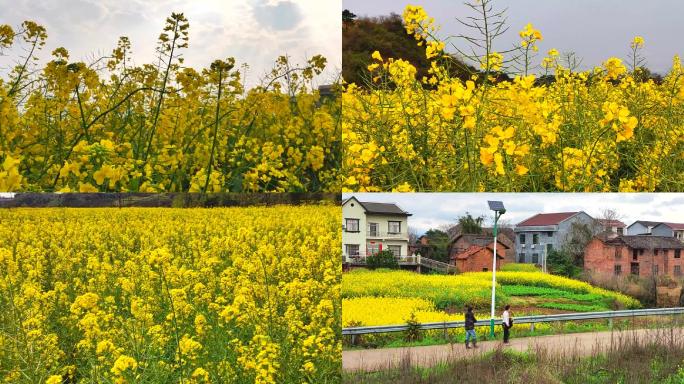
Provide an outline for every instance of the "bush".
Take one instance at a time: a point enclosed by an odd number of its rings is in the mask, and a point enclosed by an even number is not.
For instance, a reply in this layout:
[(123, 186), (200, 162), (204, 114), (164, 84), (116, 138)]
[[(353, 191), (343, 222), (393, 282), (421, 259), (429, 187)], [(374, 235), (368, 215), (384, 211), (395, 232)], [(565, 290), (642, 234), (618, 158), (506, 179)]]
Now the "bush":
[(578, 276), (582, 270), (578, 266), (574, 265), (573, 258), (568, 252), (557, 250), (552, 250), (547, 257), (547, 264), (550, 272), (554, 274), (572, 278)]
[(368, 257), (366, 261), (368, 268), (373, 270), (378, 268), (399, 269), (399, 264), (394, 254), (390, 251), (381, 251), (376, 254)]
[(539, 268), (535, 264), (521, 263), (508, 263), (501, 266), (500, 271), (522, 272), (540, 272)]

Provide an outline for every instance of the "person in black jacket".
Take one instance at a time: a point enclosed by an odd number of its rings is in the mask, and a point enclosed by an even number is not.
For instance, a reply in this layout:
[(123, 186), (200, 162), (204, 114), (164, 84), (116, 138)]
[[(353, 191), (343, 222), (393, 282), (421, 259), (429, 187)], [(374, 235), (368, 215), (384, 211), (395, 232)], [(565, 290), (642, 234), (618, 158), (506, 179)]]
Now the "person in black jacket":
[(472, 306), (467, 306), (467, 310), (465, 314), (465, 323), (466, 337), (465, 344), (467, 349), (471, 349), (469, 344), (472, 337), (472, 344), (474, 348), (477, 348), (476, 339), (476, 334), (474, 329), (475, 327), (475, 322), (477, 321), (472, 311)]

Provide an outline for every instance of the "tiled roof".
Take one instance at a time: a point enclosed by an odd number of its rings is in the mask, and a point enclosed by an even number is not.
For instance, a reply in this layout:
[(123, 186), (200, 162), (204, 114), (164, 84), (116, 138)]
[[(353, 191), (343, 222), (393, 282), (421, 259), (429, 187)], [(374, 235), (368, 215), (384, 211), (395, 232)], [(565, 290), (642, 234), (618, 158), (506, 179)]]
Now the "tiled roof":
[(538, 226), (555, 225), (575, 215), (580, 212), (562, 212), (560, 213), (544, 213), (538, 214), (527, 219), (519, 223), (516, 227), (527, 226)]
[[(480, 251), (488, 247), (477, 245), (472, 245), (464, 251), (458, 254), (453, 257), (455, 259), (466, 259)], [(497, 258), (499, 258), (503, 259), (504, 257), (501, 253), (497, 253)]]
[(368, 213), (384, 214), (397, 215), (404, 215), (409, 216), (410, 214), (404, 211), (395, 204), (393, 203), (362, 202), (360, 200), (359, 202)]
[(647, 227), (649, 226), (653, 227), (657, 225), (662, 223), (663, 222), (648, 221), (644, 221), (638, 220), (631, 224), (630, 227), (635, 224), (638, 223), (639, 223)]
[(619, 236), (613, 239), (605, 241), (610, 244), (622, 243), (633, 249), (684, 249), (684, 243), (672, 237), (655, 236), (645, 235), (631, 235), (627, 236)]
[(599, 219), (597, 220), (604, 226), (610, 227), (614, 227), (623, 228), (627, 225), (619, 220)]
[(674, 230), (684, 230), (684, 223), (661, 223), (669, 227)]

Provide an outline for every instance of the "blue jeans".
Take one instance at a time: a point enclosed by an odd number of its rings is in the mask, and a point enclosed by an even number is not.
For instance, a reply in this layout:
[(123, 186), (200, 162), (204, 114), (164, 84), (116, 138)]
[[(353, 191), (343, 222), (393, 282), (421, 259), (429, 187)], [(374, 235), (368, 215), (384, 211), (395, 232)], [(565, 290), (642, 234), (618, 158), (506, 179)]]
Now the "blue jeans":
[(472, 330), (466, 330), (466, 342), (469, 342), (472, 338), (472, 341), (476, 341), (476, 334), (474, 329)]

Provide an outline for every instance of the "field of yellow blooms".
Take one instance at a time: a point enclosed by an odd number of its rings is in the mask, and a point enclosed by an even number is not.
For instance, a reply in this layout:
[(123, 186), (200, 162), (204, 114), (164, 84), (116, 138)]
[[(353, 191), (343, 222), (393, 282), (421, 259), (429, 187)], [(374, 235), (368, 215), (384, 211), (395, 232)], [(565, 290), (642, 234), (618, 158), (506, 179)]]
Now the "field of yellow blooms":
[[(466, 82), (449, 74), (452, 59), (445, 50), (453, 41), (439, 39), (433, 19), (419, 6), (407, 6), (403, 14), (406, 31), (423, 47), (432, 66), (428, 77), (416, 79), (416, 68), (402, 58), (388, 58), (376, 50), (368, 67), (369, 88), (348, 84), (343, 95), (343, 122), (342, 129), (344, 190), (353, 191), (679, 191), (684, 189), (684, 74), (679, 56), (674, 58), (671, 70), (659, 83), (644, 79), (639, 65), (645, 40), (637, 35), (631, 43), (632, 57), (624, 61), (615, 57), (607, 58), (602, 66), (583, 72), (575, 71), (554, 48), (548, 51), (538, 70), (553, 80), (540, 83), (530, 63), (544, 35), (529, 24), (519, 33), (521, 41), (517, 50), (508, 57), (491, 49), (491, 36), (481, 36), (486, 51), (473, 59), (482, 71)], [(493, 75), (502, 71), (516, 74), (512, 81), (493, 81)], [(473, 2), (475, 9), (489, 7), (490, 0)], [(513, 60), (519, 69), (513, 72), (506, 66)]]
[[(342, 275), (343, 325), (355, 324), (372, 325), (388, 325), (405, 323), (413, 313), (420, 322), (435, 322), (461, 319), (457, 316), (447, 312), (461, 312), (466, 305), (472, 305), (476, 310), (488, 312), (491, 296), (491, 273), (484, 272), (466, 273), (455, 275), (427, 275), (404, 271), (381, 271), (356, 270)], [(590, 295), (585, 297), (593, 301), (606, 300), (616, 308), (637, 308), (642, 305), (633, 298), (621, 293), (598, 288), (581, 281), (540, 272), (525, 272), (501, 271), (497, 274), (497, 306), (501, 306), (511, 300), (508, 292), (515, 293), (514, 288), (525, 288), (528, 294), (534, 294), (535, 288), (541, 293), (546, 289), (555, 289), (573, 294)]]
[(137, 208), (69, 209), (0, 209), (0, 381), (10, 383), (201, 383), (339, 383), (341, 360), (340, 252), (339, 207), (322, 205), (296, 207), (188, 209)]
[[(463, 321), (465, 305), (471, 305), (478, 320), (490, 319), (491, 287), (491, 273), (481, 272), (452, 275), (427, 275), (404, 271), (358, 269), (342, 275), (342, 327), (435, 323), (450, 321)], [(603, 311), (613, 309), (638, 308), (642, 305), (633, 298), (620, 293), (595, 287), (585, 282), (539, 272), (499, 271), (497, 275), (497, 316), (501, 315), (503, 304), (519, 303), (523, 308), (514, 305), (514, 316), (538, 314), (549, 309), (571, 312)], [(392, 345), (406, 341), (416, 342), (407, 338), (410, 333), (387, 333), (366, 335), (344, 341), (346, 347), (374, 347)], [(573, 329), (590, 330), (602, 324), (565, 324), (560, 328), (548, 323), (535, 324), (535, 330), (531, 331), (529, 325), (514, 324), (513, 329), (517, 335), (529, 334), (534, 335), (569, 331)], [(462, 328), (422, 331), (418, 334), (432, 343), (450, 342), (464, 339), (466, 331)], [(489, 338), (489, 327), (477, 327), (476, 332), (481, 339)], [(502, 333), (501, 326), (497, 325), (495, 329), (496, 334)]]
[(28, 21), (16, 27), (0, 24), (0, 54), (14, 56), (19, 65), (0, 79), (0, 191), (43, 191), (88, 192), (122, 191), (141, 192), (340, 191), (339, 171), (341, 164), (341, 104), (338, 97), (321, 97), (311, 82), (326, 67), (326, 58), (316, 55), (300, 66), (285, 56), (279, 57), (261, 86), (248, 90), (244, 88), (243, 74), (233, 58), (214, 61), (208, 68), (196, 69), (182, 65), (184, 49), (188, 47), (189, 22), (182, 14), (172, 14), (158, 40), (159, 64), (132, 65), (131, 42), (124, 36), (110, 55), (89, 64), (72, 60), (67, 49), (59, 47), (52, 52), (52, 60), (42, 65), (35, 59), (48, 38), (44, 26)]

